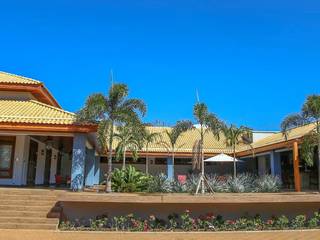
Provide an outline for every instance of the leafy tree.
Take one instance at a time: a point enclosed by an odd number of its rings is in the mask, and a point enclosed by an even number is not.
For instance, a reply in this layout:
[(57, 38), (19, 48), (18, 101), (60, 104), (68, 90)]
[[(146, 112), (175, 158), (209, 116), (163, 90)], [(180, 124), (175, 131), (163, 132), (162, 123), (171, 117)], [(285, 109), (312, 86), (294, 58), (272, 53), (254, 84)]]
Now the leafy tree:
[(250, 128), (242, 126), (238, 128), (234, 125), (230, 125), (229, 127), (225, 125), (222, 129), (222, 131), (225, 137), (226, 144), (227, 146), (232, 148), (233, 153), (233, 157), (234, 177), (235, 178), (237, 174), (236, 159), (236, 146), (240, 144), (240, 143), (247, 144), (251, 144), (252, 142), (252, 132)]
[[(314, 147), (317, 146), (318, 152), (318, 173), (320, 173), (320, 95), (311, 95), (307, 97), (307, 98), (304, 104), (300, 113), (290, 115), (283, 120), (281, 127), (283, 133), (287, 139), (290, 132), (293, 128), (305, 125), (306, 124), (314, 124), (315, 128), (310, 132), (305, 135), (302, 144), (301, 153), (302, 157), (306, 162), (308, 166), (313, 166), (314, 162), (313, 159), (313, 155)], [(320, 191), (320, 174), (318, 174), (318, 179), (319, 189)]]
[(108, 174), (106, 191), (111, 193), (112, 156), (113, 154), (113, 149), (114, 133), (115, 127), (124, 123), (134, 121), (139, 121), (140, 115), (143, 116), (146, 112), (146, 106), (142, 100), (136, 99), (128, 99), (128, 94), (129, 90), (126, 84), (112, 84), (107, 95), (104, 95), (100, 93), (91, 95), (87, 100), (84, 107), (78, 112), (78, 120), (81, 121), (99, 124), (98, 129), (98, 138), (101, 150), (106, 153), (108, 151)]
[(174, 166), (175, 155), (175, 151), (182, 146), (177, 146), (177, 142), (180, 136), (185, 132), (193, 128), (193, 125), (191, 121), (187, 121), (186, 120), (182, 121), (178, 121), (175, 126), (174, 126), (169, 130), (165, 130), (164, 134), (169, 140), (169, 142), (163, 141), (160, 142), (161, 144), (165, 146), (165, 147), (171, 154), (173, 164)]
[(161, 134), (157, 132), (151, 132), (146, 128), (143, 136), (145, 148), (146, 154), (146, 164), (145, 173), (148, 174), (149, 174), (149, 148), (150, 144), (154, 143), (158, 141), (161, 141)]
[(116, 154), (116, 159), (120, 159), (122, 156), (122, 167), (124, 170), (126, 163), (126, 151), (128, 151), (129, 150), (132, 154), (134, 160), (138, 159), (138, 151), (141, 150), (143, 142), (143, 138), (144, 126), (139, 122), (132, 122), (126, 124), (122, 126), (117, 126), (117, 131), (114, 136), (117, 141)]

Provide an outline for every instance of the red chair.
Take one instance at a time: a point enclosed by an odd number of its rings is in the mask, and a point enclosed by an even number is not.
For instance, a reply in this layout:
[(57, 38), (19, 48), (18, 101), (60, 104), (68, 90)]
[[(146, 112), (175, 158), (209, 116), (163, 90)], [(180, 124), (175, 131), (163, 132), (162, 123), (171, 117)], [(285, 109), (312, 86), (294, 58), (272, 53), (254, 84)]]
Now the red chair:
[(62, 176), (60, 175), (55, 175), (55, 184), (57, 185), (61, 185), (62, 183)]

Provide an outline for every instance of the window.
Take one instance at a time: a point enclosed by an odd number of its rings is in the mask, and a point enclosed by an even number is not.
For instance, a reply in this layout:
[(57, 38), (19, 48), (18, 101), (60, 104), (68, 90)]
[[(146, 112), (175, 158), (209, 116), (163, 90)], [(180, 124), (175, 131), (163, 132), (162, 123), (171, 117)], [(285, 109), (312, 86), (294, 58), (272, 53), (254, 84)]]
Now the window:
[(15, 143), (15, 137), (0, 137), (0, 178), (12, 178), (13, 166), (14, 151)]

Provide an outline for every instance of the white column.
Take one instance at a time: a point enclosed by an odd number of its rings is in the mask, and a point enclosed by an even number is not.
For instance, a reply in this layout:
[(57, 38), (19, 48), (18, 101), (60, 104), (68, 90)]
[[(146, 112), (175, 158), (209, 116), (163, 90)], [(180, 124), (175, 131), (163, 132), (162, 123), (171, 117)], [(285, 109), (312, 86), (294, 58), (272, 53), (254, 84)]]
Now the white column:
[(46, 147), (44, 143), (38, 142), (38, 154), (37, 158), (36, 175), (35, 184), (38, 185), (44, 184), (44, 177), (45, 163), (46, 151)]
[(55, 149), (52, 149), (51, 165), (50, 168), (50, 184), (55, 184), (55, 177), (57, 170), (57, 163), (59, 151)]

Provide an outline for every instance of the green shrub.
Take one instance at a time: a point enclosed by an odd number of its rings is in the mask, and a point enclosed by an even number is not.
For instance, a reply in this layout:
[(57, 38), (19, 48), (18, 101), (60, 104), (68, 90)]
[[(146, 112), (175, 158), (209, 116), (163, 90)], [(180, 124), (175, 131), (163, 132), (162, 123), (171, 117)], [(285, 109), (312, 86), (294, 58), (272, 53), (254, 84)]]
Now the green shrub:
[(241, 174), (236, 177), (235, 178), (231, 177), (228, 178), (227, 183), (227, 190), (228, 192), (239, 193), (248, 192), (252, 192), (254, 188), (254, 179), (253, 175), (249, 174)]
[(274, 226), (275, 228), (280, 230), (287, 229), (289, 226), (289, 219), (285, 216), (283, 215), (275, 219)]
[(112, 190), (116, 192), (143, 192), (147, 190), (152, 179), (153, 178), (137, 170), (133, 167), (129, 165), (127, 168), (121, 170), (119, 169), (115, 169), (112, 174)]
[(149, 192), (156, 193), (154, 192), (166, 193), (171, 192), (171, 183), (168, 179), (166, 175), (162, 173), (158, 174), (160, 175), (155, 176), (150, 179), (149, 184), (147, 191)]
[(264, 175), (255, 180), (255, 191), (258, 192), (278, 192), (281, 188), (281, 181), (279, 177), (277, 176), (268, 175)]
[(293, 219), (291, 223), (291, 227), (294, 229), (300, 229), (305, 227), (307, 219), (305, 215), (299, 215), (297, 216)]

